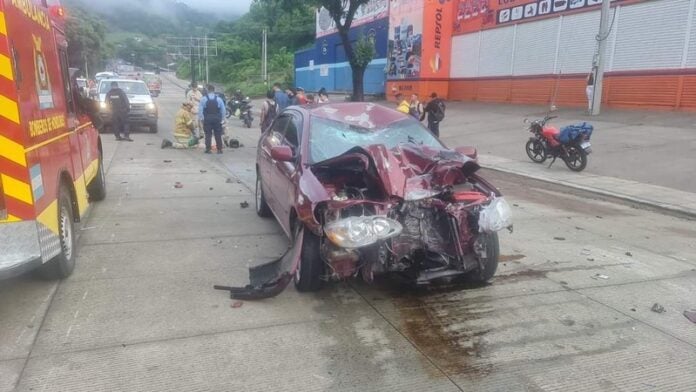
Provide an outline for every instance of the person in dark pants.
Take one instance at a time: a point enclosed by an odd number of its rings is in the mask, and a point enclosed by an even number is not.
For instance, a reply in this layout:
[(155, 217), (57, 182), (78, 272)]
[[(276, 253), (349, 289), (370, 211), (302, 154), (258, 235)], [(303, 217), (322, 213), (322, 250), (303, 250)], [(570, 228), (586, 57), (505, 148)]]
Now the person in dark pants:
[(219, 96), (215, 94), (215, 87), (212, 85), (207, 85), (207, 94), (201, 99), (198, 112), (199, 120), (203, 123), (203, 127), (205, 136), (205, 153), (210, 154), (212, 151), (211, 144), (213, 133), (215, 137), (217, 150), (217, 154), (222, 154), (223, 146), (222, 135), (223, 131), (222, 126), (222, 122), (226, 115), (226, 111), (225, 104)]
[(440, 122), (444, 119), (445, 113), (445, 105), (443, 100), (437, 96), (438, 95), (434, 92), (430, 95), (431, 99), (428, 103), (425, 108), (425, 113), (427, 113), (428, 129), (437, 137), (439, 137), (439, 128)]
[[(127, 96), (124, 91), (120, 89), (117, 82), (111, 82), (111, 88), (106, 95), (105, 101), (111, 110), (112, 118), (112, 125), (115, 137), (119, 141), (123, 140), (131, 142), (133, 141), (129, 136), (128, 115), (130, 108), (130, 104)], [(122, 133), (124, 136), (120, 137)]]

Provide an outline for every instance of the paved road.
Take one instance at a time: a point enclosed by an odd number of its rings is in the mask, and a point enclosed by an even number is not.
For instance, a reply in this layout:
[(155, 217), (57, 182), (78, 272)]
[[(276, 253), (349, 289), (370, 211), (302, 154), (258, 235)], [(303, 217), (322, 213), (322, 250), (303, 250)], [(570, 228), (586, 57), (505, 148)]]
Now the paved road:
[[(413, 292), (389, 283), (369, 287), (358, 282), (334, 284), (316, 294), (298, 294), (292, 287), (276, 298), (232, 307), (233, 302), (222, 292), (212, 290), (213, 284), (246, 284), (248, 265), (279, 256), (287, 244), (275, 222), (257, 218), (252, 208), (239, 208), (242, 201), (252, 202), (253, 160), (258, 130), (244, 130), (234, 123), (232, 130), (246, 146), (219, 156), (205, 156), (199, 151), (160, 150), (157, 135), (135, 134), (135, 143), (117, 143), (105, 136), (108, 164), (109, 193), (82, 225), (78, 266), (72, 278), (56, 284), (27, 276), (0, 283), (0, 391), (205, 391), (210, 390), (279, 391), (693, 391), (696, 379), (696, 326), (681, 315), (685, 309), (696, 308), (696, 251), (694, 222), (616, 204), (509, 175), (486, 173), (514, 203), (515, 233), (501, 236), (503, 260), (496, 280), (490, 286)], [(161, 104), (161, 134), (165, 133), (184, 92), (166, 82)], [(657, 301), (667, 310), (662, 315), (649, 310)]]

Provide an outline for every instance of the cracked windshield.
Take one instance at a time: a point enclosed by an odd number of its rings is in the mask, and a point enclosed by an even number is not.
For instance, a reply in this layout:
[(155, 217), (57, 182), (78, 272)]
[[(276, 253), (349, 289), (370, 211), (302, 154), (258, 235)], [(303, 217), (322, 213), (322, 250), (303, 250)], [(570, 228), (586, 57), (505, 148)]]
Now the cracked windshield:
[(0, 0), (0, 392), (21, 391), (615, 391), (695, 391), (696, 381), (696, 193), (696, 0)]

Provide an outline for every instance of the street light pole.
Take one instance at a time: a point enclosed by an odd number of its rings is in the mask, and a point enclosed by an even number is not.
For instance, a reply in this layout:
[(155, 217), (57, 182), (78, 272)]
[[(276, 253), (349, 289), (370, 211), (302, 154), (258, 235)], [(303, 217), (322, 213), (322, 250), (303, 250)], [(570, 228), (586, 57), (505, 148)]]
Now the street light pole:
[(600, 15), (600, 24), (599, 33), (597, 37), (598, 44), (597, 63), (592, 65), (596, 70), (594, 77), (594, 84), (591, 115), (596, 116), (600, 114), (602, 101), (604, 72), (606, 64), (606, 52), (607, 42), (610, 33), (609, 18), (610, 4), (612, 0), (603, 0)]
[(263, 47), (262, 51), (263, 63), (262, 69), (264, 85), (267, 90), (268, 86), (268, 81), (267, 48), (267, 31), (264, 27), (263, 32), (263, 43), (262, 47)]

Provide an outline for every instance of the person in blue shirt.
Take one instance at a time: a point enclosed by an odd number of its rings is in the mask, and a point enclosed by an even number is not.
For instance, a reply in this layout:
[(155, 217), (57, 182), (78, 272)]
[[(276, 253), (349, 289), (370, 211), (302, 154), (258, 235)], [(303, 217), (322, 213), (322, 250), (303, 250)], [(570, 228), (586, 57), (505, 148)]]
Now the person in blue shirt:
[(274, 96), (275, 101), (278, 106), (278, 112), (279, 112), (288, 107), (291, 103), (289, 98), (286, 92), (281, 89), (281, 85), (278, 83), (273, 84)]
[(207, 85), (207, 93), (200, 101), (198, 113), (199, 120), (203, 123), (203, 127), (205, 136), (205, 153), (208, 154), (212, 153), (211, 145), (213, 133), (215, 137), (217, 150), (217, 154), (222, 154), (223, 146), (222, 135), (223, 131), (222, 126), (222, 122), (226, 115), (225, 103), (215, 93), (215, 87), (211, 85)]

